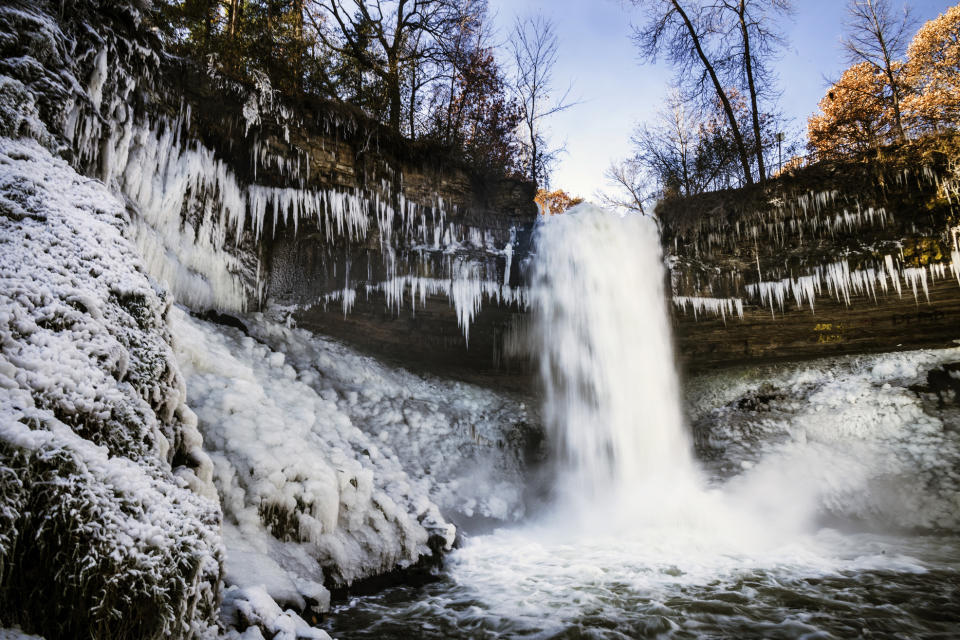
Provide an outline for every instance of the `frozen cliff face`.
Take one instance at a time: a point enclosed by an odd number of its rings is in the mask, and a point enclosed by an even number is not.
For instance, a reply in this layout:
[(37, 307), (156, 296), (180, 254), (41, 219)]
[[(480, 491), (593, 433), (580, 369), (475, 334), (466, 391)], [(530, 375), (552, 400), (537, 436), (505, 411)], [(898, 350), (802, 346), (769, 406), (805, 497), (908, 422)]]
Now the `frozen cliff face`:
[(518, 401), (469, 385), (429, 380), (388, 367), (334, 342), (283, 326), (260, 315), (245, 317), (248, 333), (198, 320), (176, 310), (173, 325), (177, 356), (187, 381), (189, 403), (197, 413), (206, 448), (214, 462), (214, 477), (225, 513), (226, 583), (241, 589), (261, 584), (276, 601), (302, 608), (326, 609), (330, 597), (323, 585), (342, 585), (425, 561), (438, 562), (440, 554), (454, 543), (455, 527), (446, 520), (482, 517), (511, 522), (524, 514), (521, 464), (511, 432), (528, 417)]
[(221, 516), (212, 480), (213, 464), (202, 448), (194, 414), (187, 408), (184, 384), (173, 357), (165, 316), (170, 302), (148, 279), (130, 242), (122, 236), (128, 220), (122, 204), (100, 183), (83, 177), (33, 141), (0, 138), (0, 608), (5, 622), (52, 637), (86, 637), (93, 633), (116, 638), (200, 637), (216, 632), (222, 552), (219, 530)]
[[(131, 236), (140, 251), (149, 274), (171, 291), (177, 301), (190, 307), (240, 311), (272, 294), (269, 287), (298, 277), (304, 260), (273, 265), (261, 250), (281, 232), (296, 238), (298, 233), (309, 235), (311, 244), (323, 246), (322, 268), (335, 273), (333, 289), (324, 281), (319, 295), (299, 291), (296, 303), (308, 306), (323, 303), (322, 295), (366, 287), (388, 289), (411, 277), (446, 282), (443, 292), (454, 304), (465, 335), (480, 303), (479, 286), (487, 300), (516, 297), (501, 281), (508, 280), (516, 232), (501, 220), (485, 229), (436, 191), (409, 196), (402, 173), (377, 155), (366, 165), (357, 160), (359, 150), (334, 151), (341, 135), (351, 136), (357, 124), (293, 114), (262, 73), (252, 89), (239, 86), (215, 73), (202, 79), (225, 105), (216, 117), (237, 123), (207, 136), (211, 115), (200, 113), (174, 77), (186, 72), (167, 56), (156, 34), (143, 26), (140, 10), (126, 3), (78, 1), (65, 10), (42, 1), (13, 0), (0, 9), (0, 132), (38, 136), (36, 124), (47, 123), (48, 146), (60, 148), (79, 172), (96, 177), (129, 202), (133, 211)], [(366, 268), (349, 277), (351, 258), (334, 257), (332, 247), (362, 253)], [(320, 166), (328, 172), (356, 161), (346, 176), (318, 176)], [(469, 274), (463, 275), (462, 262), (469, 262)], [(314, 272), (304, 278), (317, 283)], [(378, 275), (369, 275), (372, 262)]]

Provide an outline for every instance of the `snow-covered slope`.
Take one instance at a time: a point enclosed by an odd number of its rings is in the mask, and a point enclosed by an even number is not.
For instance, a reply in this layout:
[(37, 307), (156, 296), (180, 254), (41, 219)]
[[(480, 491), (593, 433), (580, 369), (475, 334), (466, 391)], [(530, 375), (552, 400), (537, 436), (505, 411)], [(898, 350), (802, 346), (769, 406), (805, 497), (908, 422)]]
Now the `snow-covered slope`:
[(259, 314), (245, 318), (251, 334), (201, 321), (177, 309), (172, 316), (176, 352), (187, 382), (189, 404), (196, 410), (224, 508), (227, 584), (244, 588), (261, 583), (276, 600), (303, 608), (306, 603), (324, 609), (330, 598), (322, 583), (345, 584), (431, 559), (454, 543), (455, 528), (441, 515), (484, 516), (508, 522), (523, 515), (521, 461), (508, 441), (515, 425), (527, 418), (523, 405), (492, 392), (459, 383), (426, 380), (401, 370), (390, 369), (337, 343), (273, 322)]
[(121, 235), (128, 220), (122, 204), (101, 184), (81, 176), (34, 141), (0, 138), (0, 613), (0, 620), (52, 637), (118, 637), (156, 638), (201, 636), (216, 630), (222, 555), (219, 526), (221, 516), (212, 481), (212, 462), (203, 452), (194, 414), (187, 407), (184, 383), (173, 358), (165, 316), (170, 300), (149, 281), (131, 244)]

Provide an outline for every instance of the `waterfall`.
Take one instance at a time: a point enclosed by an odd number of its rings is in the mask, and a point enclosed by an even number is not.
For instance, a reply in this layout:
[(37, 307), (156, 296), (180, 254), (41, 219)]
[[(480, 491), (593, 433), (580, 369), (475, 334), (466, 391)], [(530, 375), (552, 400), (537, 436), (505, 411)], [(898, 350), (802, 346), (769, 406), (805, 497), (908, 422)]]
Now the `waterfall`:
[(689, 486), (694, 475), (690, 438), (684, 426), (664, 289), (665, 274), (656, 226), (651, 219), (635, 214), (619, 215), (585, 203), (562, 215), (546, 217), (538, 228), (529, 300), (535, 318), (530, 342), (539, 359), (539, 371), (544, 393), (544, 419), (556, 454), (565, 491), (591, 503), (604, 495), (628, 497), (664, 484)]

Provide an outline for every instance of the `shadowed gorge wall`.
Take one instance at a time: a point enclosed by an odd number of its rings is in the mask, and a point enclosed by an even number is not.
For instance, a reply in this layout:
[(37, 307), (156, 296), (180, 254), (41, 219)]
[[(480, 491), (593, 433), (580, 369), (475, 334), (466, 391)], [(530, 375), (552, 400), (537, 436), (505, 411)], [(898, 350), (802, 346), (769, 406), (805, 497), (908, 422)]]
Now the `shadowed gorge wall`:
[[(515, 179), (486, 175), (461, 164), (446, 150), (400, 140), (350, 107), (315, 100), (293, 105), (290, 112), (279, 111), (268, 88), (224, 90), (187, 68), (175, 67), (171, 74), (190, 101), (198, 106), (190, 125), (191, 133), (231, 161), (238, 175), (263, 187), (267, 210), (259, 244), (245, 237), (240, 249), (257, 257), (258, 267), (248, 306), (275, 304), (290, 307), (298, 325), (341, 338), (371, 353), (403, 360), (406, 366), (457, 375), (495, 375), (502, 370), (503, 336), (514, 315), (522, 310), (519, 264), (529, 250), (530, 234), (538, 211), (533, 201), (534, 185)], [(313, 204), (310, 194), (322, 194)]]

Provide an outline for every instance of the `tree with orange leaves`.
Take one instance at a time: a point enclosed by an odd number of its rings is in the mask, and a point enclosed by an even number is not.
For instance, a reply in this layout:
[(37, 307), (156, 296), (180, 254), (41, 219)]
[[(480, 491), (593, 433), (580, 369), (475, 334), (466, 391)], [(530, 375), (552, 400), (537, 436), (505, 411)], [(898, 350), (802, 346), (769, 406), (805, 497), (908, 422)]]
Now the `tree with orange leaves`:
[(888, 142), (894, 136), (894, 119), (885, 96), (886, 80), (882, 71), (878, 71), (875, 66), (867, 62), (860, 62), (847, 69), (836, 83), (828, 89), (827, 95), (819, 102), (820, 113), (810, 117), (808, 121), (809, 147), (814, 151), (824, 156), (832, 156), (867, 150)]
[(948, 9), (944, 14), (924, 24), (915, 36), (907, 51), (906, 77), (913, 91), (904, 101), (904, 111), (912, 126), (921, 130), (957, 126), (960, 122), (960, 4)]
[(583, 202), (583, 198), (573, 196), (560, 189), (549, 191), (545, 189), (538, 189), (535, 200), (540, 209), (542, 215), (550, 215), (559, 214)]

